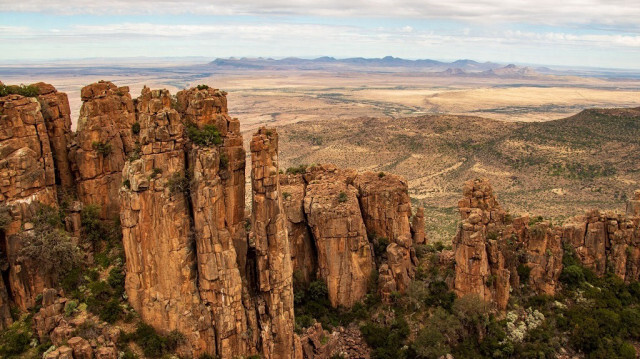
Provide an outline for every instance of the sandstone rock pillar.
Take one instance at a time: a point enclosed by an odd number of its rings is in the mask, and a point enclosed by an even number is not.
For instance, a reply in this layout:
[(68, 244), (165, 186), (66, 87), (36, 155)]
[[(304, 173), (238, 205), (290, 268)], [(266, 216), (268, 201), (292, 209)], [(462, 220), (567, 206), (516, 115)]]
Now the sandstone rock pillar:
[(164, 332), (176, 329), (187, 337), (189, 355), (196, 357), (203, 353), (217, 354), (213, 320), (210, 309), (202, 302), (198, 286), (198, 271), (195, 235), (192, 231), (191, 207), (187, 195), (188, 187), (182, 124), (178, 113), (170, 108), (170, 99), (167, 91), (151, 91), (145, 88), (137, 104), (140, 124), (140, 158), (125, 162), (120, 188), (123, 241), (126, 258), (126, 276), (125, 287), (130, 303), (145, 322)]
[(308, 183), (304, 200), (304, 209), (317, 249), (319, 277), (326, 281), (328, 289), (330, 302), (335, 307), (341, 306), (350, 307), (363, 298), (366, 293), (370, 277), (375, 265), (365, 226), (362, 217), (357, 197), (358, 190), (352, 185), (357, 173), (351, 170), (339, 170), (331, 165), (321, 165), (305, 172), (305, 179)]
[(136, 121), (133, 102), (129, 93), (128, 87), (116, 87), (113, 83), (101, 81), (84, 87), (81, 92), (83, 102), (77, 127), (76, 143), (70, 152), (71, 162), (77, 182), (78, 199), (85, 204), (95, 204), (101, 207), (101, 216), (105, 219), (112, 219), (119, 215), (118, 191), (122, 182), (122, 170), (129, 154), (134, 151), (135, 146), (133, 138), (132, 127)]
[(257, 307), (261, 327), (260, 332), (263, 356), (273, 358), (291, 358), (294, 354), (294, 321), (291, 256), (289, 250), (289, 240), (286, 227), (286, 219), (280, 193), (278, 166), (278, 135), (275, 130), (261, 128), (253, 137), (250, 145), (252, 162), (252, 185), (253, 189), (252, 204), (252, 227), (255, 244), (257, 287), (258, 292)]
[(69, 190), (76, 186), (69, 162), (68, 147), (72, 140), (70, 109), (67, 94), (57, 91), (52, 85), (40, 82), (33, 85), (38, 89), (38, 101), (41, 105), (41, 109), (48, 133), (55, 166), (56, 182), (61, 185), (63, 189)]

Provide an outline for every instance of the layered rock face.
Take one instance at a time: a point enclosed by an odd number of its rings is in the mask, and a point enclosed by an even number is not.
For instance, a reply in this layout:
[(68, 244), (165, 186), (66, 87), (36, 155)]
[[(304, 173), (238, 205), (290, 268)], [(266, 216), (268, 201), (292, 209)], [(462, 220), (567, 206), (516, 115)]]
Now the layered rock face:
[(102, 217), (106, 219), (116, 218), (119, 214), (118, 191), (122, 182), (122, 170), (128, 156), (135, 148), (132, 130), (133, 125), (136, 121), (134, 107), (128, 87), (117, 87), (113, 83), (101, 81), (84, 87), (81, 92), (83, 102), (77, 127), (76, 142), (69, 153), (73, 171), (77, 181), (77, 190), (79, 200), (86, 204), (94, 204), (100, 206)]
[(68, 147), (71, 143), (72, 139), (70, 110), (68, 98), (66, 93), (58, 92), (52, 85), (41, 82), (32, 85), (37, 87), (38, 95), (37, 99), (41, 106), (41, 110), (46, 126), (50, 142), (50, 145), (55, 163), (55, 167), (56, 183), (61, 185), (66, 190), (72, 190), (75, 185), (74, 177), (71, 170), (68, 153)]
[(464, 197), (459, 203), (459, 210), (463, 221), (453, 242), (455, 259), (455, 273), (454, 290), (458, 295), (475, 294), (487, 301), (496, 302), (499, 308), (506, 308), (509, 292), (509, 281), (510, 273), (505, 267), (505, 259), (498, 247), (497, 236), (494, 240), (486, 238), (489, 233), (496, 233), (496, 228), (503, 225), (505, 213), (501, 208), (493, 195), (493, 191), (488, 182), (480, 180), (466, 182), (463, 191)]
[(210, 310), (201, 299), (197, 282), (198, 276), (197, 257), (189, 199), (178, 181), (186, 176), (185, 147), (183, 137), (183, 127), (178, 113), (170, 108), (170, 99), (167, 91), (151, 91), (145, 88), (137, 104), (140, 127), (141, 158), (125, 162), (120, 188), (121, 218), (127, 272), (125, 286), (131, 304), (145, 322), (161, 330), (179, 330), (187, 337), (192, 355), (199, 355), (205, 352), (216, 353), (215, 338)]
[(246, 155), (243, 145), (243, 140), (240, 131), (240, 122), (235, 118), (231, 118), (228, 114), (226, 94), (219, 89), (207, 88), (193, 88), (178, 92), (176, 108), (180, 111), (181, 117), (186, 124), (202, 128), (208, 125), (213, 125), (220, 133), (223, 142), (219, 149), (219, 176), (223, 187), (222, 192), (226, 214), (227, 229), (231, 235), (237, 254), (240, 272), (244, 273), (246, 262), (247, 244), (244, 226), (245, 208), (245, 179)]
[(303, 282), (307, 283), (316, 278), (317, 268), (317, 255), (314, 240), (308, 226), (304, 210), (304, 201), (306, 186), (306, 182), (300, 173), (280, 176), (281, 191), (285, 213), (287, 218), (287, 227), (290, 244), (290, 251), (292, 264), (294, 271), (294, 278)]
[(357, 196), (357, 189), (352, 185), (357, 173), (352, 170), (340, 170), (330, 165), (325, 165), (310, 169), (304, 176), (307, 181), (306, 194), (304, 201), (304, 210), (314, 239), (318, 257), (318, 273), (320, 278), (326, 280), (331, 304), (335, 307), (339, 306), (350, 307), (357, 302), (366, 294), (371, 273), (375, 268), (371, 247), (367, 236), (367, 232), (361, 213)]
[[(585, 215), (576, 217), (561, 226), (551, 226), (547, 221), (530, 221), (528, 216), (511, 219), (500, 207), (487, 180), (475, 180), (464, 183), (464, 198), (458, 203), (463, 221), (454, 241), (456, 276), (452, 287), (458, 295), (474, 294), (494, 303), (500, 309), (506, 308), (511, 288), (519, 289), (522, 278), (518, 274), (518, 267), (526, 268), (528, 285), (538, 293), (553, 295), (558, 288), (558, 280), (563, 269), (562, 260), (565, 250), (572, 250), (584, 266), (591, 269), (598, 275), (603, 275), (607, 270), (627, 281), (638, 280), (640, 265), (640, 216), (611, 213), (602, 213), (596, 210), (590, 211)], [(627, 208), (634, 205), (632, 200)]]
[(387, 238), (390, 242), (386, 250), (386, 267), (382, 266), (380, 271), (384, 278), (388, 278), (387, 273), (392, 276), (393, 282), (388, 280), (383, 285), (387, 295), (395, 291), (404, 293), (409, 286), (410, 282), (414, 276), (417, 260), (413, 246), (410, 221), (411, 213), (410, 199), (408, 193), (408, 186), (404, 178), (391, 174), (366, 172), (357, 176), (353, 184), (358, 190), (358, 197), (363, 218), (369, 235)]
[[(413, 236), (420, 244), (425, 243), (424, 228), (424, 214), (419, 209), (413, 231), (410, 224), (411, 210), (406, 181), (400, 177), (391, 174), (365, 173), (359, 174), (352, 170), (339, 169), (331, 164), (311, 166), (300, 174), (290, 174), (281, 178), (282, 193), (287, 214), (294, 269), (300, 280), (307, 281), (313, 278), (320, 278), (327, 282), (332, 305), (349, 307), (360, 300), (366, 293), (372, 271), (377, 270), (379, 274), (379, 289), (384, 299), (389, 299), (393, 292), (404, 293), (414, 275), (417, 260), (413, 246)], [(386, 240), (390, 241), (377, 269), (373, 256), (372, 242)]]
[[(38, 273), (38, 264), (28, 262), (18, 254), (23, 244), (18, 234), (24, 229), (27, 233), (34, 226), (28, 222), (38, 209), (38, 204), (57, 206), (54, 163), (47, 130), (38, 101), (34, 98), (28, 98), (17, 95), (11, 95), (0, 98), (0, 207), (3, 219), (0, 231), (0, 260), (3, 264), (1, 269), (4, 282), (0, 289), (0, 305), (9, 297), (21, 310), (33, 306), (36, 295), (40, 293), (49, 280), (46, 273)], [(0, 314), (0, 323), (8, 323), (11, 319), (7, 316), (8, 306), (2, 305), (3, 310)]]
[(260, 332), (262, 347), (261, 351), (265, 356), (275, 358), (286, 358), (294, 356), (294, 318), (291, 256), (284, 209), (280, 194), (277, 147), (278, 143), (278, 136), (275, 130), (262, 128), (253, 136), (250, 146), (251, 150), (252, 168), (251, 174), (253, 191), (252, 202), (252, 212), (253, 248), (255, 248), (257, 287), (259, 294), (257, 301), (257, 311), (261, 325)]

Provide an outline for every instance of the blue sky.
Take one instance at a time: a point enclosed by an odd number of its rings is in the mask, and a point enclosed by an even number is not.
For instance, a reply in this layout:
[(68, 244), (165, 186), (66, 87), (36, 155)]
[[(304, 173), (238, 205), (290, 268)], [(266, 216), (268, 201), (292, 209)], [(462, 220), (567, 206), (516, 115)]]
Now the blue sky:
[(239, 0), (222, 2), (159, 0), (154, 1), (36, 0), (10, 1), (0, 0), (0, 61), (14, 60), (16, 64), (26, 60), (70, 59), (104, 57), (169, 57), (202, 56), (210, 58), (235, 56), (300, 57), (332, 56), (337, 57), (382, 57), (388, 55), (414, 59), (419, 58), (450, 60), (465, 58), (486, 61), (640, 69), (640, 1), (632, 0), (449, 0), (375, 0), (275, 1)]

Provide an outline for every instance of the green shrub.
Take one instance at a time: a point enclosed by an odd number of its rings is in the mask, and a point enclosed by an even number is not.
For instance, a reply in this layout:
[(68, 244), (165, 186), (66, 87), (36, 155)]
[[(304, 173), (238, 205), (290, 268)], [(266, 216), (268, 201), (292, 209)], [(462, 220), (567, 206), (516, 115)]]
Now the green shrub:
[(73, 300), (72, 301), (68, 301), (65, 305), (64, 311), (65, 309), (65, 315), (68, 317), (72, 315), (74, 313), (78, 306), (78, 302)]
[(7, 226), (13, 221), (10, 210), (6, 205), (0, 205), (0, 230), (5, 230)]
[(26, 97), (37, 97), (39, 93), (37, 88), (32, 85), (26, 85), (20, 84), (22, 85), (0, 85), (0, 97), (6, 96), (11, 94), (15, 94), (20, 95)]
[(394, 359), (403, 356), (403, 349), (404, 343), (410, 332), (407, 322), (400, 316), (397, 316), (390, 326), (376, 324), (370, 321), (359, 328), (365, 341), (373, 350), (371, 354), (371, 359)]
[(167, 185), (172, 195), (177, 193), (188, 194), (190, 189), (190, 180), (188, 176), (180, 172), (174, 172), (167, 182)]
[(225, 152), (221, 152), (220, 155), (220, 168), (221, 170), (225, 170), (228, 169), (229, 164), (229, 160), (228, 157)]
[(33, 220), (34, 226), (32, 231), (19, 234), (23, 247), (19, 250), (19, 257), (23, 260), (25, 259), (37, 264), (37, 268), (43, 273), (52, 275), (56, 280), (60, 280), (67, 273), (80, 264), (80, 256), (79, 249), (73, 243), (68, 235), (62, 228), (62, 224), (60, 213), (57, 209), (48, 206), (40, 205)]
[(531, 267), (528, 266), (524, 264), (520, 263), (517, 267), (517, 272), (521, 283), (524, 284), (528, 283), (530, 277)]
[(339, 203), (343, 203), (347, 201), (348, 200), (348, 196), (345, 192), (341, 191), (338, 196), (337, 199)]
[(81, 211), (81, 221), (83, 238), (94, 244), (99, 242), (105, 240), (106, 236), (106, 232), (105, 225), (100, 218), (100, 212), (101, 210), (99, 206), (94, 204), (90, 204), (83, 207)]
[(127, 189), (131, 189), (131, 183), (129, 179), (127, 179), (122, 182), (122, 186), (126, 187)]
[(99, 154), (105, 157), (112, 153), (112, 145), (109, 143), (94, 141), (92, 144), (93, 149)]
[(204, 90), (209, 89), (209, 86), (205, 84), (199, 84), (201, 85), (197, 85), (197, 89), (200, 90)]
[(139, 134), (141, 130), (141, 126), (139, 122), (135, 122), (132, 126), (132, 132), (134, 135), (138, 135)]
[(287, 192), (282, 192), (282, 196), (284, 200), (288, 200), (291, 196), (291, 193)]
[(145, 356), (155, 358), (162, 356), (166, 349), (166, 339), (157, 334), (154, 328), (147, 324), (140, 322), (134, 334), (134, 338), (135, 342), (139, 345), (144, 352)]
[(428, 284), (429, 291), (429, 295), (426, 300), (426, 305), (435, 307), (439, 306), (449, 311), (452, 308), (456, 295), (452, 292), (444, 281), (434, 281)]
[(386, 174), (383, 172), (379, 172), (378, 174), (378, 178), (382, 178), (385, 177)]
[(16, 357), (28, 350), (30, 346), (29, 345), (31, 341), (31, 337), (30, 333), (20, 326), (20, 323), (16, 323), (5, 331), (0, 334), (0, 356), (4, 358), (9, 358)]
[(194, 124), (187, 124), (186, 129), (187, 137), (195, 144), (201, 146), (209, 147), (221, 144), (222, 140), (221, 136), (217, 128), (213, 125), (209, 124), (200, 129)]
[(582, 267), (575, 265), (570, 265), (564, 268), (563, 268), (562, 272), (560, 276), (560, 281), (569, 286), (574, 287), (579, 285), (585, 281), (585, 276)]
[(286, 173), (287, 174), (300, 174), (305, 173), (308, 166), (304, 164), (302, 164), (295, 167), (291, 167), (287, 168)]
[(387, 248), (390, 243), (390, 242), (387, 238), (383, 237), (379, 237), (374, 239), (374, 254), (377, 259), (382, 258), (386, 253)]
[(163, 172), (162, 169), (154, 167), (153, 169), (152, 167), (152, 172), (150, 176), (151, 179), (153, 179), (160, 175)]

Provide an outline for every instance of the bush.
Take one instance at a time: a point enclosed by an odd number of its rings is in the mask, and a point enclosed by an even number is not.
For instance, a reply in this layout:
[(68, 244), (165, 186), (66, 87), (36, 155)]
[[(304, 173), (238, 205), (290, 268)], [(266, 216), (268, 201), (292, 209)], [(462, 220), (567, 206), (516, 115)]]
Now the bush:
[(139, 134), (141, 130), (141, 126), (139, 122), (135, 122), (132, 126), (132, 132), (134, 135), (138, 135)]
[(372, 322), (368, 322), (359, 328), (366, 343), (373, 349), (371, 355), (371, 359), (393, 359), (402, 357), (404, 343), (410, 332), (408, 324), (402, 317), (397, 315), (391, 326), (381, 325)]
[(153, 179), (162, 174), (162, 169), (154, 167), (153, 169), (152, 167), (152, 172), (150, 176), (151, 179)]
[(287, 168), (286, 173), (287, 174), (300, 174), (305, 173), (308, 166), (304, 164), (302, 164), (295, 167), (291, 167)]
[(100, 207), (94, 204), (90, 204), (83, 207), (81, 213), (81, 219), (82, 231), (83, 237), (91, 243), (97, 243), (105, 239), (105, 230), (104, 225), (100, 217)]
[(185, 341), (185, 336), (176, 330), (170, 332), (167, 337), (159, 335), (154, 328), (147, 324), (140, 322), (131, 337), (141, 348), (145, 356), (148, 357), (155, 358), (162, 357), (170, 352), (175, 351), (178, 346)]
[(560, 276), (560, 281), (567, 285), (571, 287), (575, 287), (579, 285), (585, 281), (585, 276), (582, 267), (575, 265), (570, 265), (570, 266), (563, 268), (562, 272)]
[(92, 144), (93, 149), (99, 154), (105, 157), (112, 153), (112, 145), (109, 143), (94, 141)]
[(228, 157), (225, 152), (221, 152), (220, 154), (220, 158), (219, 163), (220, 161), (220, 166), (219, 166), (221, 170), (225, 170), (228, 169), (229, 164), (229, 160)]
[(41, 205), (38, 210), (36, 215), (33, 220), (34, 224), (34, 229), (29, 232), (24, 232), (19, 235), (23, 246), (19, 253), (20, 259), (25, 260), (25, 259), (38, 264), (37, 267), (42, 274), (51, 275), (55, 280), (59, 280), (67, 273), (80, 264), (80, 254), (78, 249), (73, 243), (67, 234), (62, 229), (60, 214), (55, 208)]
[(11, 94), (15, 94), (20, 95), (26, 97), (38, 97), (38, 90), (35, 86), (31, 85), (24, 85), (0, 85), (0, 97), (6, 96)]
[(0, 230), (5, 230), (8, 225), (12, 222), (12, 218), (10, 210), (6, 205), (0, 205)]
[(517, 266), (517, 272), (521, 283), (524, 284), (528, 283), (530, 277), (531, 267), (530, 267), (522, 263)]
[(199, 84), (201, 85), (197, 85), (197, 89), (200, 90), (204, 90), (209, 89), (209, 86), (205, 84)]
[(341, 191), (338, 196), (337, 199), (339, 203), (343, 203), (347, 201), (348, 199), (348, 197), (346, 193), (342, 191)]
[(187, 124), (186, 129), (187, 137), (195, 144), (201, 146), (209, 147), (221, 144), (222, 140), (221, 136), (219, 132), (215, 126), (210, 124), (203, 127), (203, 129), (199, 129), (195, 124)]
[(188, 194), (190, 187), (190, 181), (189, 177), (180, 172), (174, 172), (167, 182), (167, 185), (172, 195), (178, 193)]
[(379, 237), (375, 239), (374, 240), (374, 254), (377, 260), (381, 258), (386, 254), (386, 250), (388, 246), (390, 243), (388, 239), (384, 237)]
[(4, 358), (9, 358), (20, 355), (29, 349), (31, 340), (31, 335), (25, 329), (20, 327), (18, 322), (0, 335), (0, 356)]

